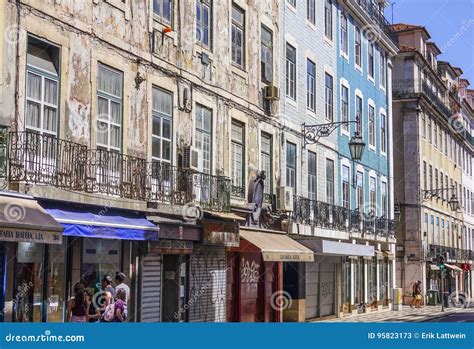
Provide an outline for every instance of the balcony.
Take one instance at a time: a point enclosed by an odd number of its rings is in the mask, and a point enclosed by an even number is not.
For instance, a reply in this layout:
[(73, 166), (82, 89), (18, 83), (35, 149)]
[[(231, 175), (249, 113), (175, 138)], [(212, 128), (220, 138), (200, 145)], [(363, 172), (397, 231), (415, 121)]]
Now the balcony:
[(210, 175), (157, 162), (150, 163), (143, 159), (104, 149), (89, 149), (85, 146), (48, 135), (29, 131), (19, 132), (9, 132), (3, 131), (3, 140), (8, 139), (8, 152), (2, 152), (5, 176), (9, 182), (18, 182), (47, 185), (68, 190), (106, 195), (134, 200), (181, 205), (195, 204), (204, 209), (219, 211), (230, 211), (230, 181), (227, 177)]
[(354, 8), (358, 8), (368, 16), (383, 32), (390, 40), (394, 45), (399, 46), (399, 41), (397, 33), (392, 29), (390, 24), (385, 17), (383, 12), (370, 0), (348, 0), (348, 3)]
[(394, 221), (381, 217), (374, 217), (361, 213), (357, 210), (352, 210), (339, 206), (311, 199), (295, 196), (294, 199), (294, 209), (292, 213), (292, 218), (294, 222), (322, 228), (348, 232), (354, 232), (384, 237), (394, 237)]
[(429, 249), (427, 253), (427, 258), (436, 258), (441, 255), (445, 257), (449, 261), (465, 262), (473, 260), (473, 251), (439, 245), (430, 244)]

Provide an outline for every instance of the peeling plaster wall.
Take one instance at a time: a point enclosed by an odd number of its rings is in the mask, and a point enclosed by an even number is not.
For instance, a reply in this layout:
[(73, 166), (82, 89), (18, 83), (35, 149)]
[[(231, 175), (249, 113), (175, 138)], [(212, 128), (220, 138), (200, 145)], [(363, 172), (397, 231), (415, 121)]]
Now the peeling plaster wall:
[[(274, 145), (279, 139), (280, 117), (268, 115), (263, 108), (262, 95), (264, 86), (260, 80), (260, 32), (262, 22), (273, 31), (275, 85), (279, 85), (279, 4), (277, 0), (235, 0), (236, 4), (245, 10), (246, 26), (245, 38), (246, 54), (244, 71), (231, 65), (230, 29), (231, 25), (231, 2), (214, 1), (212, 49), (208, 51), (195, 44), (195, 0), (175, 1), (172, 32), (162, 36), (164, 25), (153, 18), (152, 1), (146, 0), (123, 1), (113, 0), (75, 1), (71, 0), (23, 0), (18, 2), (6, 1), (2, 29), (16, 22), (16, 11), (20, 14), (20, 39), (18, 60), (15, 51), (17, 46), (3, 44), (2, 85), (2, 119), (6, 125), (13, 125), (16, 105), (18, 109), (19, 129), (24, 127), (26, 47), (28, 33), (59, 46), (61, 50), (60, 78), (59, 131), (58, 137), (87, 145), (91, 150), (97, 146), (95, 129), (97, 108), (96, 86), (98, 63), (104, 64), (123, 72), (123, 153), (144, 158), (151, 159), (151, 98), (153, 86), (162, 88), (173, 94), (173, 160), (175, 164), (180, 146), (194, 143), (194, 125), (196, 102), (213, 110), (213, 173), (230, 176), (230, 128), (232, 117), (245, 124), (247, 183), (251, 182), (260, 166), (259, 149), (259, 133), (263, 130), (274, 135)], [(180, 109), (182, 86), (190, 86), (192, 95), (191, 112)], [(279, 178), (279, 147), (275, 147), (273, 169)], [(209, 55), (210, 65), (203, 64), (200, 57), (204, 51)], [(273, 115), (278, 115), (279, 103), (273, 103)], [(145, 80), (136, 85), (137, 72)]]

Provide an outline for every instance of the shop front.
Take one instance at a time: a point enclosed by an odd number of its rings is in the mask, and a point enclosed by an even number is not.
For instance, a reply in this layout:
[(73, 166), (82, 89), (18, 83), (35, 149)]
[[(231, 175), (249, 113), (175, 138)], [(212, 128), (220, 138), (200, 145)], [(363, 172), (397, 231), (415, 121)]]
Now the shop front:
[(227, 257), (228, 273), (228, 279), (227, 320), (231, 322), (283, 322), (285, 311), (292, 311), (292, 303), (298, 304), (299, 300), (294, 295), (294, 282), (291, 283), (293, 290), (287, 291), (284, 287), (284, 263), (290, 272), (299, 273), (291, 267), (306, 262), (312, 262), (314, 258), (312, 251), (292, 239), (285, 234), (240, 227), (240, 246), (230, 249)]
[(0, 314), (0, 321), (11, 322), (40, 322), (45, 321), (54, 322), (63, 321), (65, 280), (64, 250), (65, 246), (62, 235), (63, 228), (31, 197), (25, 195), (3, 192), (0, 196), (0, 252), (1, 282), (0, 305), (3, 310)]

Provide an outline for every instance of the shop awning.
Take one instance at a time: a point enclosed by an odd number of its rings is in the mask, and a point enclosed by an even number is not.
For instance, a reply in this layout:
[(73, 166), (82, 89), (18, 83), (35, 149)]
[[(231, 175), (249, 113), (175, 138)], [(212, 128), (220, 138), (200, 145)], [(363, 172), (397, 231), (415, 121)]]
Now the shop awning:
[(212, 217), (214, 217), (227, 220), (241, 221), (245, 221), (246, 219), (241, 216), (238, 215), (231, 212), (225, 212), (209, 211), (205, 210), (204, 212), (208, 215)]
[(335, 241), (318, 239), (308, 239), (306, 240), (299, 240), (303, 245), (311, 249), (315, 253), (320, 254), (341, 256), (362, 257), (374, 257), (374, 248), (373, 246), (357, 244), (347, 243)]
[(454, 265), (448, 264), (444, 263), (446, 264), (444, 264), (446, 268), (452, 269), (453, 271), (462, 272), (462, 269)]
[(0, 241), (25, 242), (30, 242), (52, 244), (61, 244), (63, 227), (41, 207), (33, 197), (14, 193), (2, 192), (0, 195)]
[(52, 216), (64, 227), (64, 231), (63, 235), (92, 238), (131, 240), (158, 240), (158, 234), (159, 228), (145, 218), (138, 215), (120, 213), (109, 210), (94, 212), (78, 210), (67, 210), (55, 208), (48, 208), (47, 211)]
[(385, 256), (390, 260), (394, 260), (395, 255), (394, 254), (393, 252), (389, 251), (383, 251), (384, 255)]
[(261, 250), (264, 261), (275, 262), (279, 261), (288, 262), (310, 262), (314, 261), (314, 252), (286, 235), (282, 234), (240, 229), (240, 238), (245, 240), (256, 246)]

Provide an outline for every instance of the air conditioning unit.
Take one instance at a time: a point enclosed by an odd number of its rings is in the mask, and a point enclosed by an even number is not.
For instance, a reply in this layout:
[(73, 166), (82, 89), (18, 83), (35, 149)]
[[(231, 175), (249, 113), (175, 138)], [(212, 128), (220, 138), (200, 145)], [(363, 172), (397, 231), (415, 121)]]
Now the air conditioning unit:
[(200, 150), (191, 146), (186, 146), (188, 147), (184, 147), (182, 154), (182, 167), (186, 169), (189, 169), (195, 171), (202, 172), (201, 165), (202, 167), (202, 155)]
[(277, 209), (278, 211), (291, 212), (293, 211), (293, 188), (289, 187), (280, 187), (278, 188), (277, 201)]
[(279, 100), (279, 88), (273, 85), (270, 85), (265, 87), (265, 99), (272, 101), (277, 100)]

